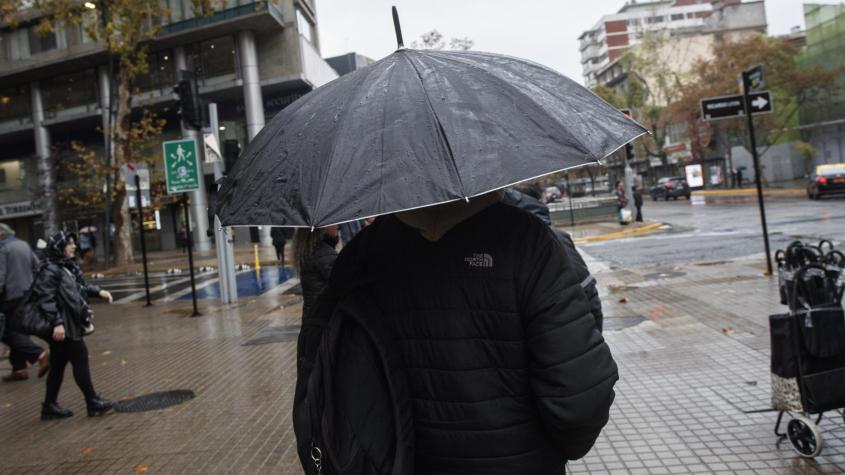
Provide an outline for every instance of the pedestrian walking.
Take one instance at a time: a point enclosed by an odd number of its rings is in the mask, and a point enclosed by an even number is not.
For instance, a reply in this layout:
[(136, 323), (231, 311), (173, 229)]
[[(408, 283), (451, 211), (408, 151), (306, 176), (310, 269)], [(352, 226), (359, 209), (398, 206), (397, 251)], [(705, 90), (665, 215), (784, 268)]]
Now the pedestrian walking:
[(314, 230), (306, 229), (300, 229), (296, 231), (294, 239), (294, 268), (301, 281), (303, 300), (303, 316), (309, 315), (317, 299), (327, 286), (338, 254), (336, 249), (339, 239), (337, 226), (331, 226)]
[(742, 168), (738, 168), (736, 172), (736, 180), (737, 188), (742, 188), (743, 186), (743, 172)]
[(619, 222), (623, 225), (627, 225), (630, 221), (629, 211), (627, 210), (628, 200), (625, 190), (624, 183), (622, 180), (617, 180), (615, 187), (615, 193)]
[(75, 382), (84, 395), (89, 418), (111, 410), (113, 403), (99, 397), (95, 391), (91, 377), (87, 347), (84, 341), (85, 326), (89, 323), (90, 312), (86, 298), (96, 296), (111, 303), (113, 298), (109, 292), (94, 285), (89, 285), (85, 282), (81, 271), (74, 258), (76, 250), (76, 238), (73, 234), (61, 231), (49, 238), (45, 251), (46, 259), (37, 273), (25, 311), (40, 312), (53, 328), (50, 338), (50, 366), (41, 416), (42, 420), (71, 417), (74, 413), (58, 405), (58, 397), (67, 363), (71, 364)]
[(272, 227), (271, 233), (272, 243), (276, 252), (277, 260), (283, 268), (285, 264), (285, 249), (287, 241), (293, 237), (293, 232), (290, 228), (280, 227)]
[(190, 237), (185, 224), (182, 224), (179, 230), (178, 234), (180, 242), (180, 246), (182, 250), (183, 254), (187, 252), (188, 244), (188, 240)]
[(3, 334), (2, 340), (10, 349), (9, 358), (12, 368), (12, 372), (1, 379), (5, 382), (21, 381), (28, 379), (27, 363), (32, 364), (38, 363), (39, 367), (37, 374), (39, 378), (44, 376), (48, 367), (48, 352), (31, 340), (29, 336), (11, 330), (9, 322), (16, 314), (20, 305), (25, 298), (26, 293), (32, 284), (34, 273), (38, 267), (39, 260), (26, 242), (16, 238), (14, 230), (4, 223), (0, 223), (0, 292), (2, 292), (2, 312), (7, 319), (6, 330)]
[(634, 204), (636, 209), (636, 213), (635, 222), (643, 222), (642, 212), (643, 200), (642, 196), (639, 189), (636, 185), (632, 185), (632, 195), (634, 200)]
[[(387, 313), (409, 383), (414, 431), (415, 473), (545, 474), (563, 472), (567, 460), (579, 459), (589, 451), (607, 420), (618, 370), (595, 324), (573, 262), (544, 222), (527, 212), (502, 203), (499, 191), (468, 200), (379, 217), (340, 253), (328, 288), (318, 303), (321, 310), (325, 301), (345, 302), (355, 292), (367, 292), (372, 310)], [(301, 353), (297, 394), (302, 394), (310, 356)], [(309, 348), (315, 345), (307, 333), (300, 336), (300, 347)], [(303, 330), (312, 317), (306, 313)]]
[(86, 257), (91, 248), (90, 235), (86, 232), (79, 232), (79, 254), (80, 258), (83, 263), (86, 261)]

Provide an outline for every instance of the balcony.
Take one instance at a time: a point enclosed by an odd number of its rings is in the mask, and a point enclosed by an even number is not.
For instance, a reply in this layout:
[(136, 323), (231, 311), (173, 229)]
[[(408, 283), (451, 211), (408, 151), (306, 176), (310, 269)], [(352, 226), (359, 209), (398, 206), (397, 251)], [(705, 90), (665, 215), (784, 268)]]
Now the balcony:
[(266, 11), (277, 20), (279, 24), (283, 24), (281, 12), (273, 3), (261, 1), (238, 6), (220, 11), (206, 17), (193, 18), (164, 25), (161, 29), (159, 35), (162, 36), (181, 32), (192, 29), (209, 26), (218, 23), (238, 18), (243, 16)]

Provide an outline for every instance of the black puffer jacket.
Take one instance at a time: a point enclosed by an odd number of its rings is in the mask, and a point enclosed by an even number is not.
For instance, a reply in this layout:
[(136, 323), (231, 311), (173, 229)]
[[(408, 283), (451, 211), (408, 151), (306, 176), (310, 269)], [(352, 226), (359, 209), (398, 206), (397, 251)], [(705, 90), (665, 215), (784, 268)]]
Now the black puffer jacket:
[(529, 212), (535, 215), (548, 225), (558, 240), (563, 245), (571, 264), (581, 280), (581, 285), (590, 303), (590, 310), (594, 317), (599, 331), (603, 330), (603, 314), (602, 305), (595, 277), (593, 277), (569, 234), (553, 226), (548, 206), (533, 197), (513, 189), (507, 189), (502, 202)]
[(437, 242), (431, 242), (393, 216), (382, 217), (361, 232), (342, 252), (336, 264), (327, 297), (362, 279), (374, 280), (375, 305), (386, 314), (395, 315), (396, 335), (409, 376), (414, 409), (416, 474), (559, 474), (567, 460), (584, 457), (607, 421), (618, 371), (609, 350), (595, 326), (580, 280), (565, 252), (545, 224), (527, 212), (497, 202), (453, 228)]
[(71, 234), (59, 233), (51, 238), (45, 251), (45, 259), (36, 274), (27, 307), (31, 306), (38, 310), (53, 326), (64, 325), (67, 340), (80, 340), (83, 335), (82, 326), (87, 318), (89, 309), (87, 298), (97, 296), (102, 289), (95, 285), (88, 285), (85, 281), (81, 270), (74, 260), (63, 255), (63, 250), (68, 238), (73, 237)]
[(303, 315), (309, 315), (314, 304), (319, 296), (328, 284), (332, 269), (338, 256), (336, 249), (330, 242), (332, 238), (325, 238), (319, 242), (310, 256), (304, 259), (300, 264), (300, 280), (302, 288), (303, 302)]

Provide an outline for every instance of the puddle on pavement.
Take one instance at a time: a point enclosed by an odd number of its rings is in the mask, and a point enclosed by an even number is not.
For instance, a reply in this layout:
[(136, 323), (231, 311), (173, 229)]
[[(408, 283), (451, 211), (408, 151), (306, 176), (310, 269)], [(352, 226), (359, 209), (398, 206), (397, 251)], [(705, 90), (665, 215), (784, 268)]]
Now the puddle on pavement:
[(300, 325), (273, 325), (263, 329), (250, 339), (243, 343), (243, 346), (250, 346), (277, 343), (296, 341), (299, 335)]
[(640, 315), (635, 316), (605, 317), (603, 321), (603, 331), (607, 332), (610, 331), (618, 331), (636, 326), (646, 321), (647, 319)]
[[(258, 271), (247, 271), (236, 274), (237, 290), (239, 297), (245, 297), (261, 295), (270, 290), (284, 283), (294, 275), (293, 269), (289, 267), (284, 267), (272, 266), (270, 267), (263, 267)], [(220, 297), (218, 282), (197, 289), (197, 299), (211, 299)], [(179, 300), (192, 300), (191, 293), (179, 297)]]
[(192, 399), (196, 396), (192, 390), (172, 390), (170, 391), (157, 392), (119, 401), (115, 403), (114, 409), (118, 412), (142, 412), (165, 409), (165, 408), (177, 405)]
[(647, 280), (657, 280), (675, 278), (683, 276), (687, 274), (685, 272), (670, 270), (666, 270), (664, 271), (647, 274), (642, 277)]

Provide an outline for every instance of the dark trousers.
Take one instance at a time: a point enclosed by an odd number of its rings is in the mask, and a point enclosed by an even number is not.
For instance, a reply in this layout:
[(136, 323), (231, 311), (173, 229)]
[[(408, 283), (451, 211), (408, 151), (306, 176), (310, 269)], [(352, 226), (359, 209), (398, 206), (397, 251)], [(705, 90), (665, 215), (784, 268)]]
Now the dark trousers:
[(82, 339), (78, 340), (65, 340), (61, 342), (50, 341), (50, 369), (47, 378), (47, 386), (45, 400), (45, 404), (57, 403), (58, 395), (62, 382), (66, 366), (69, 362), (72, 367), (74, 380), (84, 395), (86, 402), (91, 401), (96, 395), (91, 378), (87, 347)]
[(28, 335), (10, 331), (8, 328), (8, 322), (11, 316), (15, 315), (17, 308), (22, 302), (24, 298), (17, 298), (4, 302), (2, 306), (2, 311), (7, 317), (7, 328), (2, 340), (10, 349), (9, 359), (12, 366), (12, 370), (15, 371), (26, 369), (28, 363), (35, 364), (43, 351), (43, 348), (34, 343)]
[(277, 257), (277, 261), (279, 261), (284, 267), (285, 255), (285, 250), (286, 242), (281, 242), (283, 243), (274, 243), (274, 247), (276, 252)]
[(636, 206), (636, 221), (638, 222), (642, 222), (643, 220), (642, 216), (641, 205), (640, 206)]

